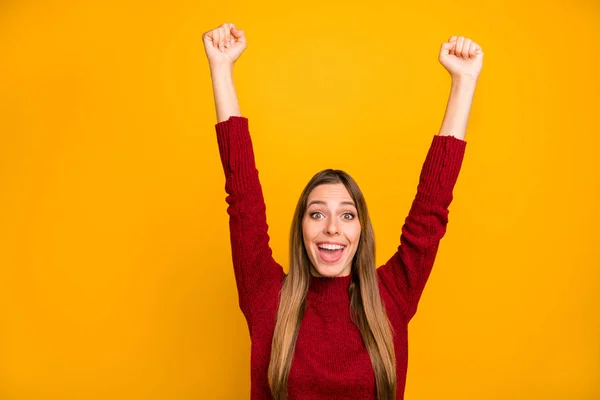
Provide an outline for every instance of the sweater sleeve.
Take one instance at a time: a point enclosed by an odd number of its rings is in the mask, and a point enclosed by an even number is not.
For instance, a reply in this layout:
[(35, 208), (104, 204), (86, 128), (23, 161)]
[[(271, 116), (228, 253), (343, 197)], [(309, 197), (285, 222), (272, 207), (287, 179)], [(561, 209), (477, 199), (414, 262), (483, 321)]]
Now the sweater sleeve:
[(378, 271), (379, 278), (403, 310), (408, 322), (415, 314), (420, 297), (432, 269), (441, 239), (445, 234), (448, 221), (449, 206), (453, 198), (452, 192), (458, 177), (466, 147), (466, 142), (452, 136), (443, 136), (435, 135), (421, 170), (416, 196), (401, 230), (400, 244), (396, 252)]
[(220, 156), (225, 176), (225, 188), (227, 196), (232, 259), (239, 299), (239, 305), (250, 327), (253, 310), (261, 305), (263, 294), (272, 293), (272, 289), (280, 285), (284, 275), (283, 268), (272, 258), (272, 251), (269, 245), (268, 227), (266, 219), (266, 207), (255, 161), (247, 118), (239, 116), (231, 116), (228, 120), (220, 122), (215, 125)]

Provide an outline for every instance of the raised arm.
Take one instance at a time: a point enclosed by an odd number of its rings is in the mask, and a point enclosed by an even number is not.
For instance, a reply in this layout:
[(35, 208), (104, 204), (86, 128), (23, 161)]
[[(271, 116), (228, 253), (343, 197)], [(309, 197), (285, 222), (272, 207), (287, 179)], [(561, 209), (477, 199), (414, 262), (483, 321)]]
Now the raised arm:
[(261, 305), (262, 296), (277, 289), (284, 275), (282, 267), (274, 261), (269, 244), (268, 228), (266, 220), (266, 208), (255, 162), (247, 118), (241, 116), (239, 105), (233, 81), (233, 65), (247, 46), (244, 31), (235, 29), (234, 24), (224, 24), (219, 27), (204, 34), (203, 39), (210, 66), (217, 118), (216, 131), (220, 156), (226, 180), (225, 187), (227, 196), (232, 256), (240, 307), (250, 325), (253, 310)]
[(239, 104), (233, 80), (233, 71), (235, 63), (247, 46), (246, 38), (243, 30), (236, 29), (235, 25), (231, 23), (225, 23), (219, 27), (204, 33), (203, 38), (204, 48), (208, 59), (211, 75), (215, 106), (218, 123), (226, 121), (232, 116), (241, 116)]
[(483, 53), (478, 45), (470, 40), (462, 37), (453, 37), (442, 45), (439, 60), (451, 75), (452, 83), (447, 107), (439, 134), (434, 136), (420, 174), (416, 196), (401, 231), (400, 244), (397, 251), (378, 271), (382, 283), (393, 293), (400, 307), (404, 309), (407, 320), (411, 319), (416, 312), (418, 303), (435, 261), (440, 241), (445, 234), (448, 221), (449, 206), (453, 198), (453, 190), (459, 174), (466, 146), (465, 140), (467, 124), (477, 81), (482, 65)]

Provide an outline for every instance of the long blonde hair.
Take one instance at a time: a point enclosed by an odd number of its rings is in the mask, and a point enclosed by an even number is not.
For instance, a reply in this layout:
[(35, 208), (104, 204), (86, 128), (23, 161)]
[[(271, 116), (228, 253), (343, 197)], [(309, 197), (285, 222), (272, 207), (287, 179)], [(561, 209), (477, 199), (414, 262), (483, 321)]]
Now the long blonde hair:
[(310, 261), (303, 242), (302, 221), (306, 210), (308, 197), (314, 188), (320, 185), (342, 183), (346, 187), (356, 206), (362, 230), (351, 270), (351, 282), (349, 288), (351, 319), (360, 331), (370, 357), (375, 377), (378, 400), (391, 400), (396, 398), (396, 364), (392, 330), (379, 293), (375, 263), (375, 246), (374, 235), (365, 200), (361, 191), (352, 177), (342, 170), (326, 169), (314, 175), (301, 194), (295, 210), (290, 233), (290, 268), (282, 286), (273, 339), (268, 375), (268, 380), (274, 400), (283, 400), (287, 398), (287, 382), (291, 366), (299, 329), (305, 309), (305, 302), (310, 280)]

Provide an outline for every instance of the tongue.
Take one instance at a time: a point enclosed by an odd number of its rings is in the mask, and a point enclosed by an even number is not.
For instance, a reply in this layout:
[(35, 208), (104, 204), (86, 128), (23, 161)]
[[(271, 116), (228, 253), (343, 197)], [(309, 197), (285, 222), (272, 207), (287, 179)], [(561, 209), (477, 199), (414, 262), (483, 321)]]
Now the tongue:
[(340, 259), (344, 249), (330, 250), (323, 249), (319, 248), (319, 252), (320, 256), (325, 262), (332, 263), (337, 261)]

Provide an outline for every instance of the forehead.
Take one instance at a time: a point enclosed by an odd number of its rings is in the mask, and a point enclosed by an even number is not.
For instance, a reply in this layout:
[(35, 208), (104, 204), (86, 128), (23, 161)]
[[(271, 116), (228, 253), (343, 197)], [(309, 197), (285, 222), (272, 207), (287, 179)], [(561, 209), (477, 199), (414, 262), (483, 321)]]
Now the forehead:
[(352, 198), (350, 194), (346, 188), (341, 182), (336, 184), (326, 184), (320, 185), (314, 188), (310, 193), (307, 200), (307, 204), (309, 204), (313, 201), (336, 202), (335, 203), (346, 201), (353, 202)]

